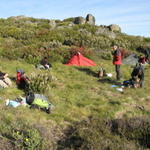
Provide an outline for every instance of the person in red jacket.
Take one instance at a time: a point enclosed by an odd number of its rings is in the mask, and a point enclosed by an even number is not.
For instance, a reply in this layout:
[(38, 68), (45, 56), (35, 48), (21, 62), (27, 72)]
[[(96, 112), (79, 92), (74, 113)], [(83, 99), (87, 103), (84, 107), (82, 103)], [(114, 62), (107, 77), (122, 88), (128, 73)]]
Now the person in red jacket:
[(122, 63), (122, 59), (121, 52), (118, 46), (115, 45), (114, 44), (112, 53), (113, 57), (113, 64), (115, 65), (116, 77), (117, 80), (120, 80), (121, 75), (120, 71), (120, 67)]
[(17, 70), (16, 81), (18, 88), (23, 89), (27, 88), (29, 85), (29, 78), (26, 76), (24, 71), (22, 70)]

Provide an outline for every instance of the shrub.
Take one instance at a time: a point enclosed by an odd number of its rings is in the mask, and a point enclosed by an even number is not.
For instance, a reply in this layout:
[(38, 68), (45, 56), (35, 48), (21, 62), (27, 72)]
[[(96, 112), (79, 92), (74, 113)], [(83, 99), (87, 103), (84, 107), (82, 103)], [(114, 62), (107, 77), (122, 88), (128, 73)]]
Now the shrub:
[(14, 140), (15, 147), (19, 149), (21, 149), (23, 147), (28, 149), (35, 150), (33, 149), (41, 150), (42, 138), (41, 138), (39, 133), (36, 129), (32, 128), (24, 130), (23, 129), (19, 130), (15, 129), (13, 129), (12, 134), (13, 135), (11, 135)]
[(14, 122), (16, 123), (4, 124), (6, 123), (0, 124), (1, 136), (1, 137), (9, 140), (10, 141), (11, 141), (13, 147), (11, 147), (12, 149), (33, 150), (44, 150), (45, 148), (45, 141), (43, 141), (41, 136), (38, 130), (34, 128), (28, 124), (24, 124), (19, 121)]
[(107, 122), (108, 121), (97, 118), (93, 118), (93, 117), (86, 120), (80, 122), (71, 127), (70, 129), (66, 131), (66, 138), (63, 138), (62, 141), (60, 141), (58, 142), (59, 146), (58, 150), (65, 150), (69, 149), (76, 150), (136, 150), (140, 149), (134, 142), (130, 142), (126, 139), (122, 137), (117, 136), (112, 134), (107, 125), (106, 126)]
[(133, 140), (140, 143), (139, 144), (143, 145), (142, 146), (146, 148), (150, 148), (150, 139), (149, 141), (150, 135), (150, 121), (149, 117), (140, 117), (138, 118), (124, 119), (120, 119), (112, 120), (111, 123), (111, 128), (112, 132), (113, 132), (123, 137), (125, 137), (130, 140)]
[(101, 54), (101, 58), (105, 60), (111, 60), (112, 58), (112, 54), (109, 52), (102, 52)]
[(50, 87), (49, 84), (52, 80), (53, 78), (53, 76), (48, 72), (50, 71), (44, 71), (44, 73), (40, 72), (39, 74), (32, 74), (30, 78), (29, 88), (28, 88), (26, 92), (31, 91), (37, 93), (44, 93), (48, 91)]

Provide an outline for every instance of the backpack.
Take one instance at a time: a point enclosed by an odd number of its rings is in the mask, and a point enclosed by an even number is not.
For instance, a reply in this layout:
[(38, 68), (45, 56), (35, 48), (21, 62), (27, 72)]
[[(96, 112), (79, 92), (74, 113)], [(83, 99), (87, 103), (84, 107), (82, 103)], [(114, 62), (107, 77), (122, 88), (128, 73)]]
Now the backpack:
[(44, 95), (36, 94), (32, 93), (34, 92), (29, 92), (26, 97), (26, 101), (28, 105), (29, 103), (30, 107), (31, 108), (35, 108), (45, 111), (46, 113), (50, 113), (51, 111), (52, 106), (53, 108), (52, 104), (49, 103), (47, 97), (45, 97)]
[(44, 100), (40, 98), (36, 98), (38, 99), (34, 99), (33, 103), (31, 104), (31, 108), (37, 108), (46, 112), (49, 113), (51, 112), (51, 108), (52, 106), (49, 102)]
[(130, 80), (123, 81), (123, 86), (128, 87), (129, 87), (129, 88), (133, 86), (134, 83), (132, 79), (128, 79)]
[(27, 104), (31, 105), (33, 102), (35, 98), (35, 96), (33, 92), (29, 92), (28, 94), (27, 92), (26, 99)]
[(100, 78), (106, 76), (106, 72), (105, 69), (104, 69), (101, 67), (98, 72), (98, 77)]

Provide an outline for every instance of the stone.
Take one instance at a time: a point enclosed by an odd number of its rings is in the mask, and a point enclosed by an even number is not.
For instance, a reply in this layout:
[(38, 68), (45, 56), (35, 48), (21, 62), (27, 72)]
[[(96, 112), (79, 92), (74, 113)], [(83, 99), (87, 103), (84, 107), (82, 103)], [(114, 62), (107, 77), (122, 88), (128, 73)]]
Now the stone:
[(86, 23), (91, 25), (95, 25), (95, 18), (92, 14), (88, 14), (86, 17)]
[(116, 34), (108, 29), (107, 27), (99, 27), (96, 32), (95, 34), (98, 35), (104, 35), (110, 38), (115, 39), (116, 38)]
[(75, 17), (74, 22), (74, 24), (85, 24), (86, 21), (85, 18), (81, 17)]
[(49, 20), (49, 25), (53, 28), (57, 27), (56, 26), (56, 24), (55, 20)]
[(109, 30), (115, 32), (121, 32), (121, 28), (118, 26), (120, 25), (112, 24), (108, 26)]

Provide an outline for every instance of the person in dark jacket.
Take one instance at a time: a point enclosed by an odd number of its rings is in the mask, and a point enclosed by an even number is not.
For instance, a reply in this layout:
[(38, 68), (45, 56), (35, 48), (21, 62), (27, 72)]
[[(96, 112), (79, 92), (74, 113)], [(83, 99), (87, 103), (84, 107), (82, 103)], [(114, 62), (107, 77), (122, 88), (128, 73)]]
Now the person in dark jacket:
[(120, 67), (122, 63), (122, 59), (121, 52), (118, 46), (115, 45), (114, 44), (112, 53), (113, 57), (113, 64), (115, 65), (116, 77), (117, 80), (120, 80), (121, 75), (120, 71)]
[(144, 68), (141, 63), (139, 64), (137, 64), (134, 68), (131, 74), (132, 79), (133, 83), (133, 85), (135, 88), (137, 84), (137, 87), (141, 87), (141, 89), (144, 85)]
[(41, 60), (40, 64), (45, 68), (43, 69), (48, 69), (52, 67), (52, 65), (48, 62), (48, 58), (46, 57), (45, 57)]

